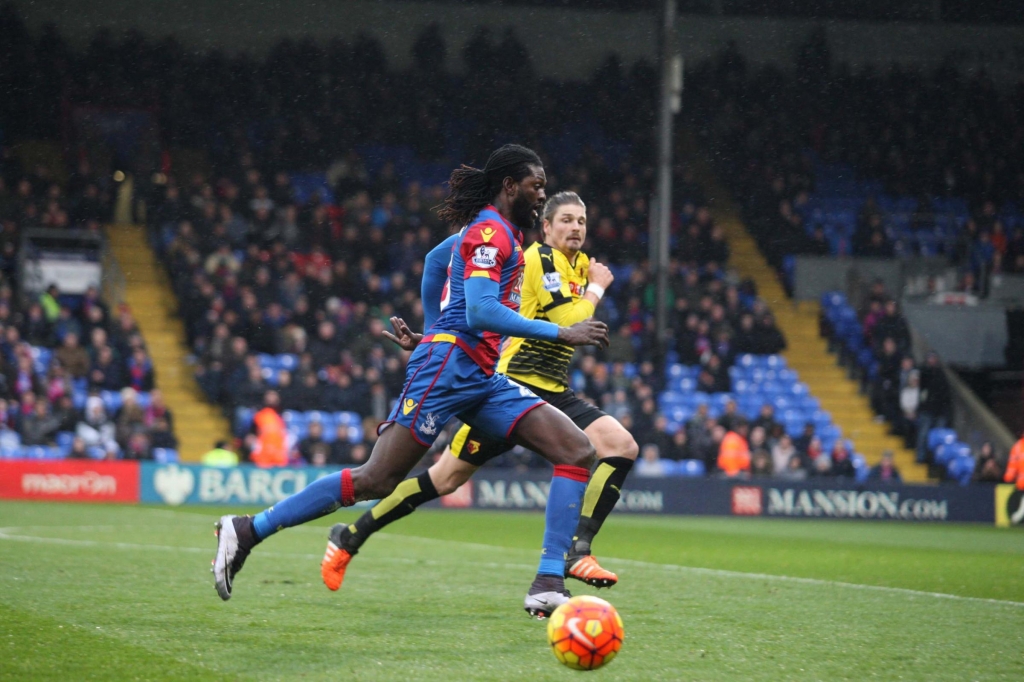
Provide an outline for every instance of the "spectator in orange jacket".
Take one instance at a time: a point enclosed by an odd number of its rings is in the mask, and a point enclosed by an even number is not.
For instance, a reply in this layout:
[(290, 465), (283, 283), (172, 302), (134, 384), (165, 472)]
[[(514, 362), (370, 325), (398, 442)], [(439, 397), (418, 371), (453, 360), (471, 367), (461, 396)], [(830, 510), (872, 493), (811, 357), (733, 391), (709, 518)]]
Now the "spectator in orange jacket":
[(1016, 442), (1010, 452), (1006, 470), (1004, 476), (1004, 482), (1015, 484), (1018, 490), (1024, 490), (1024, 434), (1021, 439)]
[(746, 436), (748, 426), (744, 423), (737, 423), (733, 430), (725, 434), (720, 445), (717, 465), (726, 477), (732, 478), (749, 476), (751, 461), (749, 446)]
[(264, 401), (265, 406), (253, 418), (255, 430), (255, 436), (252, 441), (250, 458), (253, 463), (260, 467), (279, 467), (288, 465), (288, 455), (287, 432), (285, 423), (279, 412), (280, 399), (276, 391), (267, 391)]

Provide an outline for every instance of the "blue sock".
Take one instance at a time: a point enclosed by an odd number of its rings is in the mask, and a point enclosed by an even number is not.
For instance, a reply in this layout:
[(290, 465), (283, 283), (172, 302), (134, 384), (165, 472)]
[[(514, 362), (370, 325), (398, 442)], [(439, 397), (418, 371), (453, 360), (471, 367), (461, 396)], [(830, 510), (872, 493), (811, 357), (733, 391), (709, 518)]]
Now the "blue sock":
[(308, 486), (255, 516), (253, 522), (257, 537), (261, 540), (282, 529), (302, 524), (329, 514), (342, 506), (341, 472), (338, 472), (318, 479)]
[(555, 472), (551, 482), (546, 510), (546, 526), (538, 575), (549, 575), (564, 577), (566, 556), (571, 546), (572, 538), (578, 524), (583, 497), (589, 476), (589, 471), (583, 468), (561, 465), (555, 467)]

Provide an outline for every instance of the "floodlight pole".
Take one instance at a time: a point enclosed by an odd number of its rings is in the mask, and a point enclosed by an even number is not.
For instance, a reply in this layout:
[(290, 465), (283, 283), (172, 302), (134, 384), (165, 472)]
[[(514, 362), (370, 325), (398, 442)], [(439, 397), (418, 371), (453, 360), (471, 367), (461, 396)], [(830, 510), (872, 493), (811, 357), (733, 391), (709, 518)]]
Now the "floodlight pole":
[(676, 49), (676, 0), (664, 0), (660, 39), (661, 84), (660, 111), (658, 129), (658, 163), (657, 188), (651, 214), (652, 218), (649, 239), (649, 262), (656, 279), (656, 325), (659, 343), (665, 340), (667, 325), (667, 312), (666, 308), (670, 257), (669, 238), (671, 224), (672, 200), (673, 116), (679, 111), (682, 87), (682, 60)]

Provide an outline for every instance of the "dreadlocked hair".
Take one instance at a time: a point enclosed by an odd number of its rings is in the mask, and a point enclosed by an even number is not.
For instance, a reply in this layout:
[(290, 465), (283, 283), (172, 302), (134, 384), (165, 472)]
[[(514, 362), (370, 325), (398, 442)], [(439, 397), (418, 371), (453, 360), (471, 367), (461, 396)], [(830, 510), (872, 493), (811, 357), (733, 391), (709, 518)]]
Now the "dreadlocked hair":
[(480, 211), (493, 201), (500, 190), (505, 178), (511, 177), (513, 181), (518, 182), (531, 173), (530, 166), (543, 166), (541, 159), (533, 150), (517, 144), (507, 144), (494, 151), (488, 159), (483, 169), (479, 169), (464, 165), (452, 172), (449, 182), (449, 192), (438, 212), (439, 218), (455, 227), (461, 227), (472, 221)]

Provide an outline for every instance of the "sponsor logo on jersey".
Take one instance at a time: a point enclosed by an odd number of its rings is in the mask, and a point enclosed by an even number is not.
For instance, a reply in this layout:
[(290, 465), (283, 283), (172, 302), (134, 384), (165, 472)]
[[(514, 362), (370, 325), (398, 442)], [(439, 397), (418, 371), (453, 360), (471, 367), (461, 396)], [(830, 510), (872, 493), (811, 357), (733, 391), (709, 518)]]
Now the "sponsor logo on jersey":
[(557, 272), (552, 272), (542, 274), (543, 287), (546, 291), (554, 293), (560, 290), (561, 286), (561, 275)]
[(481, 228), (480, 233), (482, 238), (485, 242), (489, 242), (494, 235), (496, 231), (495, 229), (489, 227)]
[(475, 267), (487, 269), (497, 266), (497, 256), (499, 249), (495, 247), (480, 245), (475, 251), (471, 261)]
[(407, 415), (415, 408), (418, 403), (410, 398), (405, 400), (402, 410), (404, 415)]

